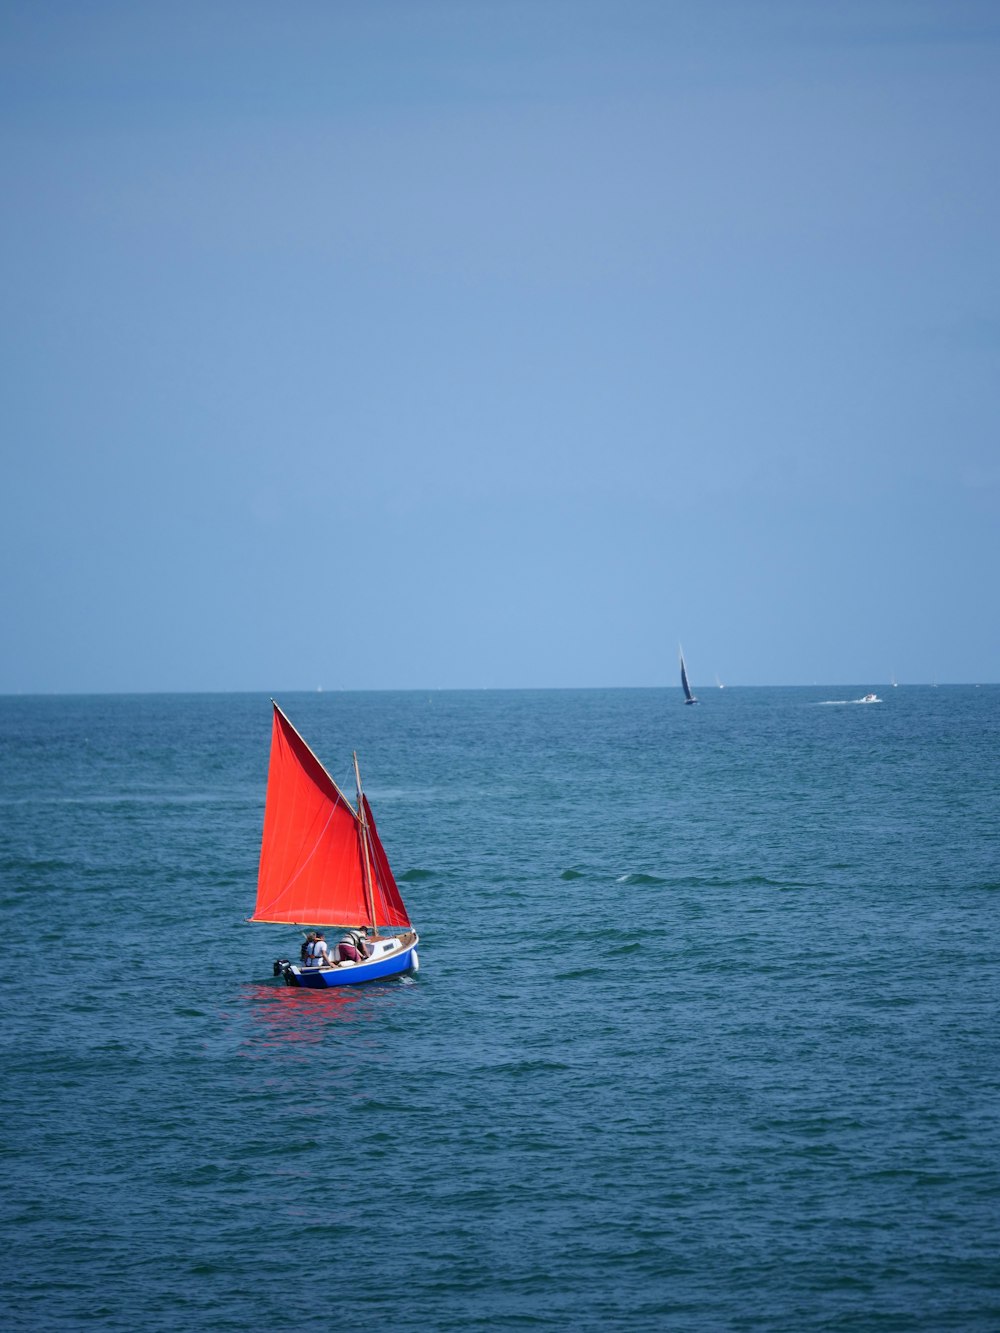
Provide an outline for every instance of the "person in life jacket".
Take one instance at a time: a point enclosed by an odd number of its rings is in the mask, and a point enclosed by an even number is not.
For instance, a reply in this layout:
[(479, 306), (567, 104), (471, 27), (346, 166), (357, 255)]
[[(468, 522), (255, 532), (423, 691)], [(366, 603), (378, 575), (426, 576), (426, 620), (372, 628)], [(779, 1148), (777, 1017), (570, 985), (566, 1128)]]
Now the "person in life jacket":
[(334, 962), (359, 962), (364, 960), (369, 953), (362, 934), (356, 931), (350, 931), (342, 936), (338, 941), (334, 951)]
[(306, 936), (300, 950), (300, 963), (307, 964), (311, 957), (311, 946), (314, 942), (316, 938), (315, 932), (310, 931)]
[(306, 966), (316, 966), (329, 965), (332, 961), (322, 931), (316, 931), (311, 940), (307, 939), (304, 949), (304, 962)]

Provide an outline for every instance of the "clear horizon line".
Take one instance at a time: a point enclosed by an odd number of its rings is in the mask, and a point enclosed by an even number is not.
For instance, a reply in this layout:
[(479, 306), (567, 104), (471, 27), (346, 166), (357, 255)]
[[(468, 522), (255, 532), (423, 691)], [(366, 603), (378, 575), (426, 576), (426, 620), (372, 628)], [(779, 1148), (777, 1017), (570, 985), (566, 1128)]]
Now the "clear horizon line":
[[(643, 685), (459, 685), (291, 687), (284, 689), (267, 688), (211, 689), (184, 688), (47, 690), (0, 690), (0, 698), (53, 698), (201, 696), (245, 696), (260, 695), (269, 699), (282, 695), (412, 693), (470, 693), (656, 691), (683, 693), (680, 685), (660, 683)], [(790, 682), (746, 685), (738, 683), (725, 684), (692, 682), (692, 689), (701, 690), (707, 695), (732, 689), (824, 689), (967, 688), (994, 687), (1000, 682), (981, 680), (970, 681), (920, 681), (875, 683), (855, 681)]]

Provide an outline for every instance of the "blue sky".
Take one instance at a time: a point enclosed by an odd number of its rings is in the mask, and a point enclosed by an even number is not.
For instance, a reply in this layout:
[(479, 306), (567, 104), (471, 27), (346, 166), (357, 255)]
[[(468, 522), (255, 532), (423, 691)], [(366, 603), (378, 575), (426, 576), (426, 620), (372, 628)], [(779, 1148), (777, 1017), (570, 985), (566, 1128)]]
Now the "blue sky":
[(68, 3), (9, 0), (0, 8), (3, 336), (0, 692), (677, 685), (677, 641), (698, 684), (860, 683), (1000, 681), (996, 594), (1000, 505), (1000, 7), (957, 0), (848, 0), (844, 3), (497, 0)]

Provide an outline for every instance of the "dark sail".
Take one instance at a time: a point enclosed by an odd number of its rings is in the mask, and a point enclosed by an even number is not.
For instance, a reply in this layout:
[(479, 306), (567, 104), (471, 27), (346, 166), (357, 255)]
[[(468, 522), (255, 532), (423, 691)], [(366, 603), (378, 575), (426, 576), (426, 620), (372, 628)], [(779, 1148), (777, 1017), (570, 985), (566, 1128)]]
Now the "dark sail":
[(683, 654), (681, 651), (680, 656), (680, 666), (682, 687), (685, 695), (685, 703), (690, 704), (694, 704), (698, 702), (697, 698), (693, 694), (689, 684)]

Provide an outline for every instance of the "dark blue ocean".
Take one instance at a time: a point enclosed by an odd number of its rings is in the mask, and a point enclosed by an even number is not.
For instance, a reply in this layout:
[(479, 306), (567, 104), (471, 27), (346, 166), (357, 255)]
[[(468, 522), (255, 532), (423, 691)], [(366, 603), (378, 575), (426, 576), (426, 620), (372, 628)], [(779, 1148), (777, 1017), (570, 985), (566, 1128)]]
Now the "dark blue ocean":
[(0, 698), (0, 900), (3, 924), (0, 1314), (6, 1327), (121, 1330), (302, 1330), (350, 1326), (412, 1330), (1000, 1330), (1000, 687), (884, 688), (880, 704), (858, 705), (861, 687), (704, 690), (698, 708), (683, 707), (679, 690), (284, 694), (277, 699), (338, 781), (352, 789), (351, 749), (357, 749), (379, 829), (422, 943), (418, 977), (329, 995), (287, 989), (272, 977), (272, 959), (298, 949), (294, 930), (244, 924), (253, 907), (271, 720), (265, 695)]

